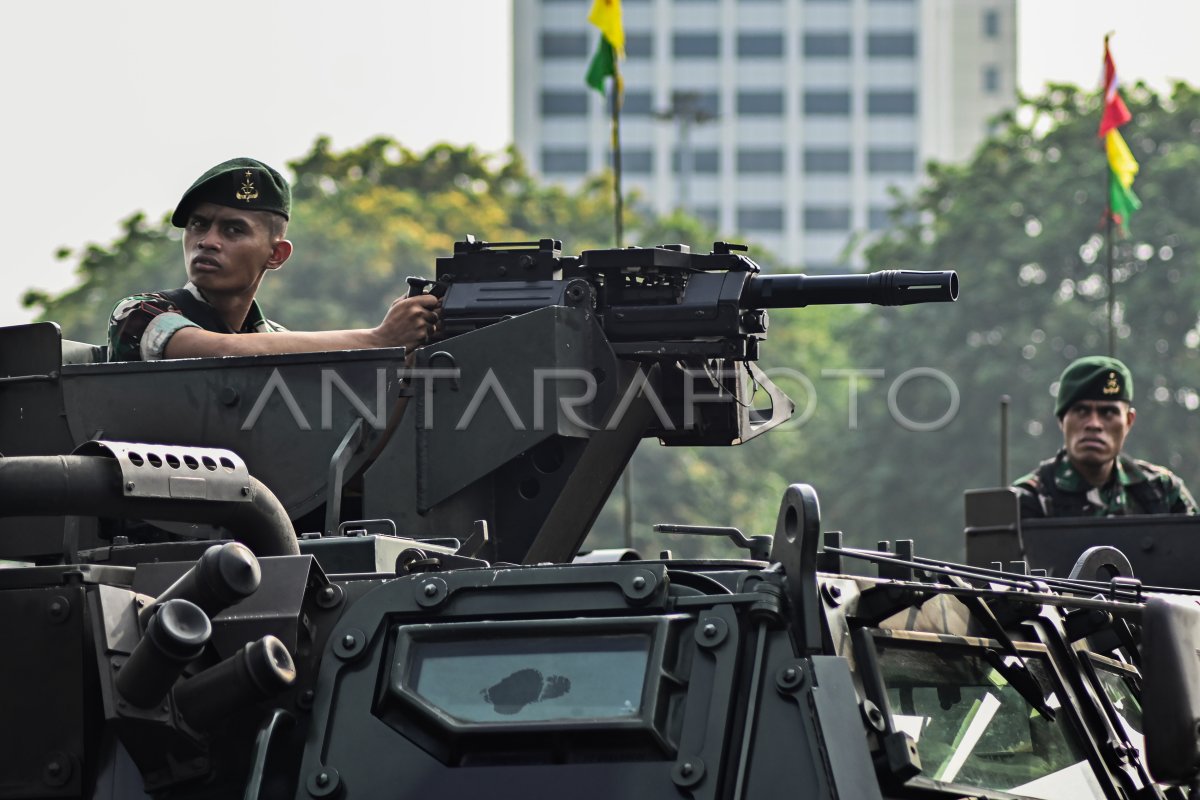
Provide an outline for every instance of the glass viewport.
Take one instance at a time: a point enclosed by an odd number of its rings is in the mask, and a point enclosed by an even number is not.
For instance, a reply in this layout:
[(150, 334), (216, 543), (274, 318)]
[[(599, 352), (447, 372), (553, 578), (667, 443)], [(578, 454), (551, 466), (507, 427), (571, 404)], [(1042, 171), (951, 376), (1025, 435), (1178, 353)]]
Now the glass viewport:
[[(997, 790), (1034, 798), (1105, 798), (1101, 787), (1063, 713), (1056, 714), (1054, 720), (1047, 720), (995, 669), (985, 661), (982, 651), (942, 646), (910, 647), (876, 639), (894, 727), (915, 739), (925, 778), (941, 782)], [(1036, 656), (1025, 656), (1027, 666), (1046, 694), (1046, 705), (1057, 712), (1061, 705), (1043, 662)]]

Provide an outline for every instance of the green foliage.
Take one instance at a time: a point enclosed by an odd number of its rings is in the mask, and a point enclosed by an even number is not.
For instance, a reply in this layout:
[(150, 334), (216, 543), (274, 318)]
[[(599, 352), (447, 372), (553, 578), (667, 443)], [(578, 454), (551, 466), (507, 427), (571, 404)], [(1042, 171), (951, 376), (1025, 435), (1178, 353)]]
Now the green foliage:
[[(1102, 221), (1106, 183), (1105, 160), (1097, 138), (1098, 96), (1056, 85), (1045, 97), (1025, 98), (966, 166), (931, 165), (929, 185), (898, 208), (900, 218), (913, 221), (896, 229), (867, 252), (873, 266), (959, 270), (963, 292), (958, 304), (875, 310), (845, 322), (840, 331), (855, 367), (885, 369), (885, 376), (860, 394), (859, 428), (818, 431), (829, 452), (828, 489), (821, 493), (828, 523), (854, 532), (856, 542), (915, 537), (924, 551), (952, 557), (961, 553), (962, 490), (998, 484), (999, 472), (999, 405), (1001, 396), (1011, 396), (1011, 480), (1054, 453), (1061, 443), (1051, 396), (1060, 371), (1076, 356), (1107, 353), (1107, 270)], [(1142, 169), (1134, 186), (1145, 206), (1132, 220), (1132, 235), (1116, 243), (1117, 354), (1134, 371), (1138, 420), (1127, 444), (1131, 454), (1169, 466), (1193, 486), (1200, 485), (1200, 459), (1185, 432), (1195, 429), (1200, 398), (1200, 335), (1195, 298), (1200, 295), (1200, 234), (1195, 186), (1200, 168), (1200, 93), (1182, 84), (1166, 99), (1140, 85), (1127, 95), (1134, 121), (1122, 131)], [(911, 431), (896, 422), (887, 406), (887, 391), (897, 377), (916, 366), (938, 369), (956, 384), (962, 404), (950, 424), (935, 432)], [(930, 422), (949, 410), (949, 391), (934, 379), (920, 377), (902, 386), (895, 404), (909, 419)]]

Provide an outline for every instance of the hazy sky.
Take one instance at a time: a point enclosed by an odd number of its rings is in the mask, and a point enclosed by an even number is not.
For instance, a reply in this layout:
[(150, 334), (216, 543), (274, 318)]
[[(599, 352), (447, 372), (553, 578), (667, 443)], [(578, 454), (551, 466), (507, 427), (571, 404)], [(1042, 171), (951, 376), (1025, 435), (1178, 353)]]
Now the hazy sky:
[[(18, 306), (26, 288), (62, 289), (72, 282), (70, 263), (54, 260), (56, 249), (112, 240), (122, 219), (140, 209), (156, 217), (169, 210), (192, 180), (211, 165), (234, 155), (252, 155), (279, 166), (303, 154), (318, 134), (328, 134), (337, 148), (353, 146), (377, 134), (387, 134), (416, 150), (442, 140), (497, 152), (511, 141), (511, 9), (508, 0), (338, 0), (210, 0), (198, 4), (153, 0), (46, 0), (5, 5), (0, 30), (0, 150), (7, 160), (0, 204), (4, 249), (0, 271), (0, 325), (27, 321), (32, 315)], [(1019, 85), (1035, 93), (1049, 80), (1092, 86), (1098, 79), (1103, 33), (1115, 30), (1113, 49), (1123, 81), (1142, 79), (1161, 89), (1177, 78), (1200, 84), (1200, 50), (1193, 42), (1200, 25), (1200, 4), (1185, 0), (1018, 0)]]

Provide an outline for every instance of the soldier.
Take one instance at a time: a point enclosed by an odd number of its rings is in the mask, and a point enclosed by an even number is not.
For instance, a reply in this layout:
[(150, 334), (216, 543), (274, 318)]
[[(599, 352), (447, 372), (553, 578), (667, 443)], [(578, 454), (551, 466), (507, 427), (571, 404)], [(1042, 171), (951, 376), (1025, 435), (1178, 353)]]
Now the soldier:
[(1120, 360), (1095, 355), (1071, 362), (1060, 378), (1055, 410), (1064, 439), (1064, 446), (1055, 457), (1042, 462), (1034, 471), (1014, 482), (1020, 493), (1021, 517), (1117, 516), (1131, 514), (1197, 514), (1197, 504), (1181, 480), (1168, 469), (1120, 453), (1137, 413), (1132, 406), (1133, 384), (1131, 373)]
[(188, 282), (183, 288), (132, 296), (119, 301), (111, 315), (108, 336), (110, 361), (305, 352), (403, 346), (410, 349), (426, 341), (438, 323), (439, 299), (425, 295), (395, 300), (380, 324), (376, 328), (319, 332), (292, 332), (265, 317), (255, 297), (265, 273), (281, 268), (293, 252), (292, 243), (286, 239), (291, 197), (289, 183), (275, 170), (256, 159), (236, 158), (210, 168), (186, 191), (170, 219), (173, 225), (184, 229), (183, 246)]

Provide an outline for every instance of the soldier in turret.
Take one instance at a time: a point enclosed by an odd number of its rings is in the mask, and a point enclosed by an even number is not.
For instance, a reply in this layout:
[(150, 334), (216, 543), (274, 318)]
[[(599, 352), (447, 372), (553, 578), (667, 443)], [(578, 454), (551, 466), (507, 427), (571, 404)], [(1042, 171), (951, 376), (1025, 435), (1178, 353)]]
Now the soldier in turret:
[(293, 332), (266, 318), (254, 297), (266, 273), (283, 267), (294, 247), (286, 238), (291, 202), (290, 185), (276, 170), (253, 158), (235, 158), (210, 168), (184, 194), (171, 218), (173, 226), (183, 228), (183, 248), (188, 281), (183, 288), (126, 297), (117, 304), (109, 320), (109, 361), (306, 352), (404, 346), (410, 349), (427, 341), (438, 323), (439, 300), (429, 295), (396, 299), (376, 328), (319, 332)]
[(1180, 478), (1166, 468), (1124, 455), (1121, 449), (1137, 415), (1133, 406), (1133, 378), (1127, 366), (1115, 358), (1094, 356), (1077, 359), (1066, 368), (1060, 378), (1055, 410), (1065, 443), (1060, 452), (1014, 483), (1019, 491), (1022, 517), (1118, 516), (1132, 514), (1197, 514), (1197, 504)]

